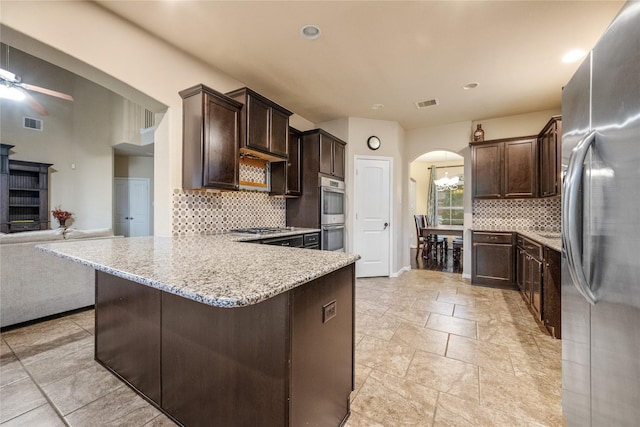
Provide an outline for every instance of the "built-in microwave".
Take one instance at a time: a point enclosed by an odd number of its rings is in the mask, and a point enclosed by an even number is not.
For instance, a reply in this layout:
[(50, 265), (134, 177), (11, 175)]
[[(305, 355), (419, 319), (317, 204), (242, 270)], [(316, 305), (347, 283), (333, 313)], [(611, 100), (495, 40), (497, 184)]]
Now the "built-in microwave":
[(336, 225), (321, 225), (321, 249), (331, 251), (339, 251), (344, 252), (345, 230), (344, 224), (340, 224)]
[(320, 193), (321, 225), (334, 224), (344, 224), (345, 220), (345, 188), (344, 181), (342, 181), (325, 177), (320, 177)]

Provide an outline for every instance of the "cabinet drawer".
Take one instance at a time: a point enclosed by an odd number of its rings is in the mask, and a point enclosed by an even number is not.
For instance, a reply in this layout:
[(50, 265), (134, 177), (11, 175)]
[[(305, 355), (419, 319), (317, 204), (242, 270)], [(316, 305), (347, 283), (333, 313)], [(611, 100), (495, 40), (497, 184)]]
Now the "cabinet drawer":
[(15, 222), (11, 222), (10, 225), (10, 232), (28, 231), (39, 230), (41, 229), (41, 223), (39, 222), (29, 222), (25, 223)]
[[(542, 260), (543, 256), (543, 249), (542, 245), (523, 237), (519, 236), (518, 246), (522, 248), (527, 254), (537, 259), (538, 260)], [(520, 238), (522, 240), (520, 243)]]
[(513, 238), (512, 233), (475, 232), (473, 232), (473, 243), (480, 243), (503, 244), (513, 244)]
[(312, 233), (308, 234), (304, 234), (304, 246), (312, 245), (315, 244), (319, 244), (320, 239), (319, 237), (319, 233)]
[(286, 237), (280, 238), (266, 239), (262, 241), (263, 244), (283, 246), (296, 247), (303, 247), (303, 236), (296, 236), (292, 237)]

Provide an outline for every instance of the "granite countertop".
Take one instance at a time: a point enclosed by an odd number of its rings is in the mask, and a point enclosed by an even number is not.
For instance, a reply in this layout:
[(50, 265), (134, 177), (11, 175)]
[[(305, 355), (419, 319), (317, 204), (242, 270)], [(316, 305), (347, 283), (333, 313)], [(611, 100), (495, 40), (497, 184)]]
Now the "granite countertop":
[[(331, 272), (356, 262), (360, 257), (356, 254), (246, 243), (242, 241), (259, 239), (266, 236), (224, 235), (177, 237), (144, 237), (52, 243), (37, 245), (38, 249), (88, 266), (104, 272), (213, 306), (232, 308), (256, 304)], [(268, 235), (272, 237), (300, 234), (303, 230)], [(318, 231), (311, 228), (304, 231)]]
[(544, 231), (536, 231), (506, 227), (503, 228), (499, 227), (472, 227), (472, 231), (484, 231), (507, 232), (515, 232), (524, 236), (541, 244), (559, 252), (562, 252), (562, 241), (560, 232)]

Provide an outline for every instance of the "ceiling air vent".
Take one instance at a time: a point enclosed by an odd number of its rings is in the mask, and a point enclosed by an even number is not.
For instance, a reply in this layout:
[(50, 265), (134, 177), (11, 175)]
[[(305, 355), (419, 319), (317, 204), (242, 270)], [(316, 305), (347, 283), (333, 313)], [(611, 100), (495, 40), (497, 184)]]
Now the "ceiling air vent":
[(41, 131), (43, 130), (43, 121), (39, 119), (27, 117), (23, 117), (23, 127), (27, 129), (29, 129)]
[(427, 100), (423, 101), (416, 101), (415, 104), (418, 109), (420, 109), (436, 105), (440, 104), (438, 100), (434, 98), (434, 99)]

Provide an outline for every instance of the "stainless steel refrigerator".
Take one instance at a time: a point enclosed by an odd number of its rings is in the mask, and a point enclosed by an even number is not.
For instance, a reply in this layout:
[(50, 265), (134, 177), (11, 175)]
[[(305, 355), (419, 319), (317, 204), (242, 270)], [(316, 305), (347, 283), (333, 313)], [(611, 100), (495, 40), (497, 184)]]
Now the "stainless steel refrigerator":
[(562, 356), (563, 412), (570, 426), (640, 426), (640, 1), (628, 1), (563, 90), (562, 101), (563, 127), (562, 152), (563, 177), (562, 226), (563, 236), (562, 295)]

